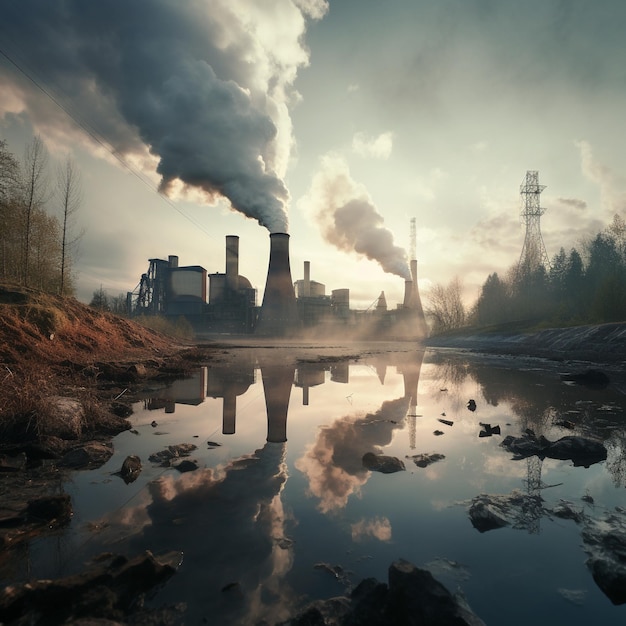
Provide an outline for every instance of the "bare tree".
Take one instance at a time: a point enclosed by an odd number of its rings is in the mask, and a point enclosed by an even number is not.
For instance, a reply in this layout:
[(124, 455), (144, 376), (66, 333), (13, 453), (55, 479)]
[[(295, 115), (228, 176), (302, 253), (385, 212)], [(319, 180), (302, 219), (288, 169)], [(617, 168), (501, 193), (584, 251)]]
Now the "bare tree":
[(462, 284), (458, 277), (454, 277), (447, 286), (436, 284), (427, 292), (426, 296), (428, 305), (425, 308), (426, 317), (431, 320), (433, 333), (439, 333), (460, 328), (465, 325), (466, 319), (466, 311), (461, 297), (462, 289)]
[(69, 280), (71, 263), (76, 252), (84, 231), (74, 233), (75, 216), (79, 209), (82, 199), (82, 189), (80, 173), (72, 159), (68, 156), (64, 163), (58, 168), (57, 189), (61, 207), (61, 243), (60, 266), (60, 284), (59, 288), (60, 294), (71, 293), (71, 289)]
[(47, 176), (48, 154), (43, 141), (40, 136), (36, 136), (26, 148), (23, 165), (22, 183), (23, 191), (24, 227), (23, 246), (23, 284), (28, 285), (29, 281), (31, 234), (34, 209), (43, 207), (47, 198)]
[[(20, 279), (16, 272), (19, 265), (16, 261), (16, 247), (20, 244), (17, 236), (19, 220), (18, 215), (17, 198), (20, 179), (20, 170), (19, 163), (12, 153), (8, 151), (5, 140), (0, 140), (0, 276), (4, 279)], [(22, 253), (18, 246), (18, 257)]]

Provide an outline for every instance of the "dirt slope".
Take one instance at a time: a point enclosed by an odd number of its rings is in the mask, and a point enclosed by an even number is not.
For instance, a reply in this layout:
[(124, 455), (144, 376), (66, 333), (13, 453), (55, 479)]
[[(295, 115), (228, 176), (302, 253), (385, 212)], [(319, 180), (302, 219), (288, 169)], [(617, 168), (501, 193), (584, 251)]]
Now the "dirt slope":
[(3, 370), (35, 366), (57, 365), (69, 361), (86, 366), (95, 361), (140, 359), (174, 353), (179, 346), (173, 340), (125, 319), (107, 313), (99, 312), (71, 298), (64, 298), (23, 288), (0, 285), (0, 366)]

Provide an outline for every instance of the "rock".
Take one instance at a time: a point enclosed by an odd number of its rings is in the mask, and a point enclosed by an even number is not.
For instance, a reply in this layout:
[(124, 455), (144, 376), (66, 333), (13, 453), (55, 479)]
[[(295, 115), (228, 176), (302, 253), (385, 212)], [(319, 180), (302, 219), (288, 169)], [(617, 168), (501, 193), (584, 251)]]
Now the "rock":
[(575, 466), (587, 466), (607, 459), (607, 450), (601, 442), (578, 436), (565, 436), (554, 442), (551, 442), (542, 436), (538, 438), (531, 431), (518, 438), (507, 436), (503, 441), (501, 445), (515, 454), (517, 458), (524, 458), (535, 455), (544, 458), (550, 458), (562, 460), (571, 460)]
[(606, 513), (603, 517), (596, 519), (586, 518), (582, 532), (583, 548), (589, 557), (586, 563), (597, 585), (615, 605), (626, 604), (626, 513), (616, 509)]
[(479, 438), (490, 437), (493, 435), (501, 435), (501, 430), (499, 425), (493, 426), (493, 428), (490, 424), (484, 423), (479, 423), (482, 429), (479, 433)]
[(476, 410), (477, 406), (475, 400), (471, 399), (468, 402), (467, 406), (468, 410), (472, 411), (473, 412)]
[(133, 414), (133, 410), (132, 405), (117, 401), (113, 401), (110, 405), (110, 411), (115, 415), (122, 418), (126, 418)]
[(131, 365), (128, 369), (128, 372), (134, 377), (138, 379), (145, 378), (147, 375), (147, 368), (141, 363)]
[(79, 439), (82, 434), (83, 428), (85, 421), (85, 413), (82, 404), (77, 400), (73, 398), (58, 396), (49, 397), (50, 407), (50, 412), (45, 419), (41, 419), (38, 424), (39, 432), (39, 436), (54, 436), (66, 440), (74, 440)]
[(517, 490), (513, 490), (510, 494), (500, 495), (480, 494), (471, 500), (468, 513), (473, 526), (481, 533), (508, 526), (518, 529), (532, 530), (534, 524), (544, 514), (542, 496), (525, 494)]
[(414, 462), (416, 466), (424, 468), (431, 464), (446, 458), (443, 454), (435, 453), (427, 454), (429, 453), (422, 453), (406, 458), (411, 458)]
[(34, 522), (49, 524), (53, 522), (60, 524), (64, 523), (70, 520), (73, 513), (71, 505), (71, 499), (68, 494), (43, 497), (29, 501), (26, 511), (28, 519)]
[(95, 469), (105, 464), (113, 454), (113, 450), (112, 446), (100, 442), (92, 441), (81, 445), (71, 450), (65, 454), (58, 463), (59, 466), (74, 469)]
[(391, 624), (427, 624), (431, 626), (476, 626), (484, 624), (460, 598), (454, 596), (426, 570), (420, 569), (405, 560), (398, 560), (390, 566), (388, 575), (389, 579), (389, 592), (387, 602), (387, 615), (392, 618), (385, 623)]
[(610, 384), (610, 380), (607, 374), (600, 370), (594, 369), (589, 369), (583, 372), (572, 374), (566, 374), (561, 377), (564, 382), (571, 382), (591, 388), (596, 389), (604, 389)]
[(440, 430), (435, 430), (434, 432), (433, 430), (433, 435), (438, 436), (440, 436), (444, 434), (444, 432)]
[(130, 560), (120, 556), (112, 559), (110, 563), (94, 566), (83, 573), (55, 580), (39, 580), (17, 585), (9, 585), (0, 592), (0, 623), (42, 623), (41, 616), (45, 615), (45, 623), (58, 624), (80, 621), (84, 623), (97, 623), (126, 622), (125, 616), (132, 614), (133, 608), (138, 605), (142, 595), (174, 574), (176, 569), (170, 564), (156, 559), (149, 551)]
[(24, 470), (26, 468), (27, 458), (26, 453), (22, 452), (16, 455), (10, 455), (0, 454), (0, 472), (16, 472)]
[(484, 626), (484, 622), (474, 614), (461, 597), (452, 594), (427, 571), (416, 567), (403, 559), (393, 562), (388, 571), (388, 584), (381, 583), (373, 578), (363, 579), (348, 597), (338, 597), (312, 603), (299, 615), (281, 624), (280, 626), (383, 626), (391, 625), (466, 626)]
[(194, 444), (180, 443), (182, 444), (169, 445), (166, 449), (153, 454), (149, 456), (149, 461), (153, 463), (157, 463), (164, 467), (171, 467), (173, 459), (189, 456), (189, 454), (198, 448)]
[(577, 436), (566, 436), (550, 444), (546, 452), (546, 456), (553, 459), (572, 460), (575, 466), (588, 466), (607, 459), (607, 448), (600, 442)]
[(438, 417), (438, 421), (446, 425), (451, 426), (455, 423), (452, 421), (439, 418)]
[(119, 472), (119, 474), (123, 479), (126, 484), (132, 483), (137, 479), (142, 469), (141, 459), (135, 455), (129, 455), (125, 459)]
[(199, 467), (198, 462), (195, 460), (185, 459), (171, 466), (176, 469), (180, 472), (183, 473), (197, 470)]
[(404, 463), (396, 457), (381, 455), (376, 455), (368, 451), (362, 458), (363, 467), (371, 471), (375, 471), (387, 474), (406, 470)]

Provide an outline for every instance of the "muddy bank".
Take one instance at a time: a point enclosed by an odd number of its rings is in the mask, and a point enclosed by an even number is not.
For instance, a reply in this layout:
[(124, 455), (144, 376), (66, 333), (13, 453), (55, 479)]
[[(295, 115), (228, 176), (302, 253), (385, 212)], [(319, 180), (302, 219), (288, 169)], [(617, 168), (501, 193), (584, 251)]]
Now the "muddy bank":
[(591, 325), (566, 328), (547, 329), (534, 332), (478, 331), (474, 332), (468, 331), (428, 338), (424, 343), (428, 347), (455, 348), (478, 352), (516, 356), (531, 356), (561, 361), (566, 360), (586, 361), (594, 363), (617, 364), (626, 361), (626, 323), (611, 323), (613, 324)]

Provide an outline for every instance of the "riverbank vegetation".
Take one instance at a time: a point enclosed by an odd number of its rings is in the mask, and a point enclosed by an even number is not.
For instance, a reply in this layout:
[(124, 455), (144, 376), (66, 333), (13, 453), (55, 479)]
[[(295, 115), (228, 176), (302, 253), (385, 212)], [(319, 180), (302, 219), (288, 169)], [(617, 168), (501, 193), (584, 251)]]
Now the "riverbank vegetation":
[(604, 230), (567, 251), (563, 246), (553, 257), (548, 266), (530, 257), (523, 263), (515, 265), (503, 273), (495, 271), (488, 276), (475, 303), (465, 308), (462, 301), (462, 285), (457, 277), (446, 287), (437, 284), (427, 295), (426, 313), (434, 335), (470, 326), (478, 328), (499, 325), (522, 325), (536, 328), (559, 327), (616, 322), (626, 319), (626, 221), (616, 214), (611, 224)]

